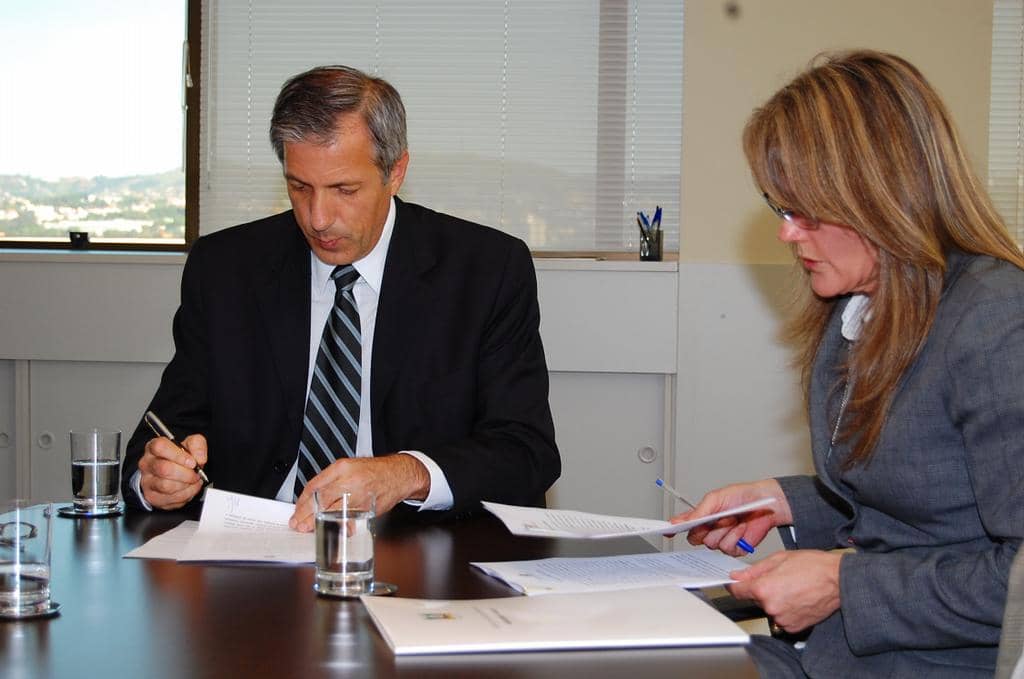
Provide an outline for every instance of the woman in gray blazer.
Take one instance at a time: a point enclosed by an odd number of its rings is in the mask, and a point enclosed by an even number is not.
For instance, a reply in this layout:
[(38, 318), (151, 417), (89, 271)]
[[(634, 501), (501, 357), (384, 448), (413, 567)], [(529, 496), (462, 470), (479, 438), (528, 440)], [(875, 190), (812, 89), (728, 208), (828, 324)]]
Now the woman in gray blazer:
[(994, 670), (1009, 569), (1024, 533), (1024, 261), (964, 154), (948, 111), (922, 74), (903, 58), (863, 50), (826, 57), (777, 93), (749, 119), (743, 145), (755, 180), (780, 222), (778, 237), (790, 245), (804, 274), (789, 329), (803, 373), (816, 474), (733, 485), (708, 493), (694, 511), (676, 518), (691, 519), (769, 495), (778, 501), (768, 509), (690, 531), (688, 541), (739, 556), (738, 540), (756, 544), (775, 526), (788, 548), (734, 574), (733, 595), (756, 601), (787, 633), (810, 632), (802, 649), (773, 638), (755, 637), (750, 651), (764, 676), (859, 677), (990, 677)]

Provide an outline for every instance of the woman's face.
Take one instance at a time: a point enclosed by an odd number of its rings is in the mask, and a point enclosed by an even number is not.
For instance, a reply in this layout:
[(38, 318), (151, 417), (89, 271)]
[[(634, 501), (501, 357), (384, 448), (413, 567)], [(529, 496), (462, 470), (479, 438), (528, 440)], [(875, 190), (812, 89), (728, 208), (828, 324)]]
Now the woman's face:
[(850, 293), (872, 294), (877, 285), (878, 250), (850, 227), (826, 222), (819, 222), (816, 229), (811, 230), (782, 219), (777, 236), (783, 242), (792, 245), (797, 257), (809, 274), (811, 287), (819, 297), (828, 298)]

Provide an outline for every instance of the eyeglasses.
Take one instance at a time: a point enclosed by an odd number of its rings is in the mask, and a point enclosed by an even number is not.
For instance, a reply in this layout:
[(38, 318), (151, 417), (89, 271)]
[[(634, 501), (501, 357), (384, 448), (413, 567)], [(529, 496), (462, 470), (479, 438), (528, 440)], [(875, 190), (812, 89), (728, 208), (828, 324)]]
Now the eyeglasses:
[(819, 228), (820, 223), (818, 219), (802, 215), (788, 209), (785, 209), (772, 202), (767, 192), (763, 192), (763, 197), (768, 206), (776, 216), (803, 230), (815, 230)]

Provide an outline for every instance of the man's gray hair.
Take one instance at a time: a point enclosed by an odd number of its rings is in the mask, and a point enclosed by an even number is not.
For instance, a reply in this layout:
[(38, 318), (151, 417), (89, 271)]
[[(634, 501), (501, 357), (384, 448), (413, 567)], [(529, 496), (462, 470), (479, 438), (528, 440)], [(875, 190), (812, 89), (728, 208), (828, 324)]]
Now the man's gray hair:
[(375, 152), (375, 162), (385, 182), (395, 164), (407, 149), (405, 108), (397, 91), (385, 80), (370, 76), (356, 69), (339, 65), (317, 67), (293, 77), (284, 84), (275, 102), (270, 127), (270, 140), (279, 161), (284, 162), (284, 146), (286, 142), (301, 142), (327, 145), (332, 142), (338, 130), (338, 117), (357, 111), (361, 114), (371, 134)]

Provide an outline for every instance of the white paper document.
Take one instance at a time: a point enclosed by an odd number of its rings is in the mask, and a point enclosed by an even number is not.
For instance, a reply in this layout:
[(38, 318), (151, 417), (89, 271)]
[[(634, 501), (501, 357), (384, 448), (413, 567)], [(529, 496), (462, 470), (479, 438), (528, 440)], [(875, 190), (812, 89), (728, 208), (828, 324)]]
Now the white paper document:
[(535, 560), (500, 562), (471, 562), (473, 566), (524, 594), (531, 595), (558, 593), (619, 590), (668, 585), (695, 588), (708, 587), (730, 583), (729, 572), (748, 567), (746, 563), (723, 553), (703, 548), (682, 551), (599, 557), (573, 558), (550, 558)]
[(581, 538), (594, 539), (661, 534), (672, 535), (687, 531), (696, 526), (715, 521), (720, 518), (744, 513), (775, 503), (775, 498), (765, 498), (695, 520), (674, 524), (667, 521), (596, 514), (572, 510), (562, 510), (515, 506), (483, 501), (483, 506), (498, 517), (513, 534), (523, 536)]
[(294, 511), (294, 504), (207, 488), (199, 523), (187, 521), (124, 555), (131, 558), (161, 558), (182, 561), (254, 561), (300, 563), (313, 563), (315, 559), (314, 534), (292, 531), (287, 523)]
[(557, 594), (540, 597), (512, 597), (476, 600), (432, 600), (363, 596), (362, 600), (378, 629), (396, 655), (536, 650), (684, 646), (691, 645), (734, 645), (747, 643), (750, 637), (726, 616), (680, 587), (656, 587), (625, 591)]
[(155, 537), (124, 555), (125, 558), (138, 558), (176, 560), (182, 553), (196, 531), (199, 525), (197, 521), (186, 520), (177, 526)]
[(181, 556), (179, 561), (261, 561), (311, 563), (315, 561), (314, 534), (294, 531), (287, 526), (295, 508), (293, 504), (208, 488), (198, 528)]

